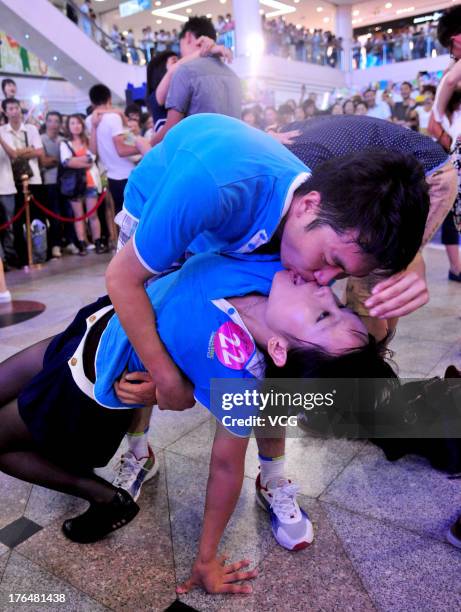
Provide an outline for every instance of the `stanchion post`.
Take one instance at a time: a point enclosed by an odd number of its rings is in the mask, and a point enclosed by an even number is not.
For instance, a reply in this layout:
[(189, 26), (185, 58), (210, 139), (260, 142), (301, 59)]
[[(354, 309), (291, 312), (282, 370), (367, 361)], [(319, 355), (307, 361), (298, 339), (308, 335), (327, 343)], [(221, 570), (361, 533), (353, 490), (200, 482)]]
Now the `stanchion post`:
[(27, 254), (28, 258), (28, 266), (31, 268), (33, 265), (33, 260), (32, 239), (31, 230), (30, 207), (30, 199), (31, 197), (29, 189), (29, 178), (27, 174), (23, 174), (21, 179), (23, 190), (25, 207), (26, 229)]

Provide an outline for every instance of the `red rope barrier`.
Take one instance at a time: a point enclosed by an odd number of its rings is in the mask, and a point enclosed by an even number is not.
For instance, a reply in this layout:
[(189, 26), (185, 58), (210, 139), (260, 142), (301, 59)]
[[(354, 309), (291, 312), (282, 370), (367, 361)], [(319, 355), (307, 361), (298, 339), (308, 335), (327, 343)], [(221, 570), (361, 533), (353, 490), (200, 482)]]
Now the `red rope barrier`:
[(0, 226), (0, 231), (2, 231), (6, 229), (19, 219), (23, 213), (26, 205), (24, 204), (18, 212), (13, 216), (11, 220), (1, 225)]
[(99, 197), (95, 206), (89, 211), (83, 215), (78, 217), (71, 217), (73, 218), (64, 217), (50, 210), (36, 200), (32, 194), (31, 198), (35, 205), (40, 209), (46, 214), (51, 217), (59, 221), (64, 222), (72, 222), (82, 221), (87, 219), (92, 216), (101, 205), (105, 198), (107, 190), (103, 190)]

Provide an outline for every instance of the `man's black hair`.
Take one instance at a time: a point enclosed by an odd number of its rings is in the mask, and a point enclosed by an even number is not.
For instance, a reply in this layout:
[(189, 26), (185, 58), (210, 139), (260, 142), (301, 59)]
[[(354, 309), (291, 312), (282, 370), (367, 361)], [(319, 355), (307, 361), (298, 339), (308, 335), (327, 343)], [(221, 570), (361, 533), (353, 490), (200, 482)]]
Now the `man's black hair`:
[(15, 98), (6, 98), (1, 102), (2, 110), (6, 113), (7, 106), (11, 104), (17, 104), (20, 108), (20, 101)]
[(127, 105), (124, 111), (125, 116), (128, 117), (130, 114), (135, 113), (133, 114), (138, 114), (140, 119), (141, 119), (142, 111), (138, 104), (132, 103)]
[(434, 96), (435, 98), (436, 92), (436, 87), (433, 85), (428, 84), (430, 85), (425, 85), (422, 90), (422, 94), (424, 94), (428, 92), (432, 93)]
[(12, 85), (16, 86), (16, 82), (12, 79), (10, 78), (6, 78), (1, 81), (1, 86), (3, 94), (5, 94), (5, 89), (6, 85), (12, 84)]
[(401, 84), (401, 86), (406, 85), (412, 90), (413, 90), (413, 86), (410, 82), (406, 81), (403, 81)]
[(356, 241), (363, 252), (373, 259), (377, 268), (391, 274), (405, 269), (415, 257), (421, 245), (429, 208), (429, 196), (423, 168), (413, 155), (375, 149), (369, 149), (325, 162), (314, 169), (311, 177), (296, 190), (295, 196), (302, 196), (312, 191), (318, 192), (321, 198), (318, 216), (305, 230), (310, 230), (323, 225), (329, 225), (338, 235), (350, 230), (358, 231)]
[(364, 95), (370, 91), (374, 93), (375, 94), (376, 94), (376, 90), (373, 88), (370, 87), (366, 89), (363, 93), (363, 95)]
[(111, 93), (109, 88), (102, 84), (98, 84), (91, 87), (89, 91), (89, 96), (91, 103), (95, 106), (106, 104), (110, 101), (111, 97)]
[(446, 10), (442, 17), (439, 19), (437, 33), (438, 39), (441, 45), (446, 48), (450, 48), (451, 44), (451, 37), (461, 33), (461, 3)]
[(193, 16), (184, 24), (179, 33), (179, 38), (180, 40), (185, 36), (187, 32), (191, 32), (197, 39), (201, 36), (206, 36), (216, 41), (217, 34), (211, 19), (204, 16)]
[(45, 120), (46, 122), (50, 116), (57, 116), (61, 124), (62, 122), (62, 114), (58, 111), (53, 111), (55, 110), (47, 112)]

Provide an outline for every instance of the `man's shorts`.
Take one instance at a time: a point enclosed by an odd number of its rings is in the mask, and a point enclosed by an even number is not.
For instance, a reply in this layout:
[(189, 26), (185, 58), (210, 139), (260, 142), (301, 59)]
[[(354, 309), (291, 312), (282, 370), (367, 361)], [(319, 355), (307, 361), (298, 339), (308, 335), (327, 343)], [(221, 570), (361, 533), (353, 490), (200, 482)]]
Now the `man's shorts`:
[[(429, 188), (430, 206), (421, 248), (431, 239), (453, 206), (458, 192), (458, 175), (451, 159), (447, 163), (426, 178)], [(374, 286), (384, 278), (375, 274), (371, 274), (365, 277), (349, 277), (347, 282), (345, 299), (348, 307), (361, 316), (370, 316), (364, 303), (369, 297)], [(414, 261), (422, 257), (419, 252)]]

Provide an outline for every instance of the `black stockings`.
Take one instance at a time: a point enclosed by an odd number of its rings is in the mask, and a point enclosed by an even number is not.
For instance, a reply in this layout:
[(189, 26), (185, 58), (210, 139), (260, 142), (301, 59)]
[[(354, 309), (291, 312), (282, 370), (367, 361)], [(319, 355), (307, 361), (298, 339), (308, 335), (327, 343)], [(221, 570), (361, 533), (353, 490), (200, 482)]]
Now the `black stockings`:
[(48, 338), (14, 355), (0, 364), (0, 471), (25, 481), (85, 499), (90, 502), (104, 503), (111, 501), (115, 492), (115, 487), (90, 473), (84, 476), (75, 474), (49, 460), (40, 453), (19, 413), (16, 403), (11, 403), (28, 383), (42, 368), (44, 354), (52, 338)]

